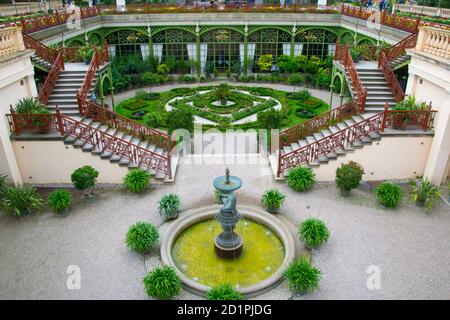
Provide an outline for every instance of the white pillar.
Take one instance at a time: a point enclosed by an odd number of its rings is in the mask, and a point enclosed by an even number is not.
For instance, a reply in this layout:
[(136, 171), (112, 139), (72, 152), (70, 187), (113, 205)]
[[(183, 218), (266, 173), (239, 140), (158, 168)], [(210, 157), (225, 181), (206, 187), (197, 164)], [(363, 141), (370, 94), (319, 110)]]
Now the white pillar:
[(15, 155), (10, 138), (9, 127), (5, 116), (6, 110), (2, 108), (0, 111), (1, 122), (0, 127), (0, 175), (7, 175), (9, 180), (15, 184), (22, 184), (22, 179)]
[(450, 92), (446, 92), (443, 103), (438, 110), (437, 117), (434, 124), (435, 129), (435, 133), (430, 151), (425, 168), (424, 175), (426, 177), (435, 185), (439, 185), (445, 181), (449, 164), (450, 154)]

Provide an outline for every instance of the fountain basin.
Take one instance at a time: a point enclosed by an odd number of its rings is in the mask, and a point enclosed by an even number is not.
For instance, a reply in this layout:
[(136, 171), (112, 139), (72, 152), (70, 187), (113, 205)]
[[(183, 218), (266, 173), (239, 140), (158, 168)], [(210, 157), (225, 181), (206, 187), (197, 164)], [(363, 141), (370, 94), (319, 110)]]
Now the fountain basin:
[[(238, 290), (247, 297), (257, 296), (267, 291), (282, 280), (282, 274), (292, 260), (294, 259), (295, 253), (294, 241), (289, 231), (282, 222), (275, 217), (260, 209), (252, 207), (237, 205), (243, 220), (238, 223), (253, 223), (262, 230), (268, 230), (283, 249), (278, 263), (275, 261), (267, 267), (270, 270), (257, 270), (262, 274), (261, 281), (253, 282), (247, 282), (243, 279), (235, 281), (239, 285)], [(202, 279), (197, 279), (191, 273), (182, 270), (184, 266), (172, 254), (179, 249), (177, 241), (183, 238), (183, 233), (190, 228), (199, 226), (203, 223), (209, 224), (212, 221), (216, 224), (217, 232), (220, 232), (220, 225), (214, 221), (217, 212), (221, 207), (218, 205), (207, 207), (189, 210), (182, 215), (178, 220), (172, 222), (162, 234), (161, 257), (163, 264), (174, 266), (176, 271), (182, 282), (185, 289), (196, 294), (204, 296), (211, 286), (217, 284), (212, 281), (208, 284), (202, 283)], [(238, 225), (235, 230), (238, 234), (243, 230), (244, 245), (243, 249), (244, 255), (237, 260), (246, 259), (246, 250), (253, 250), (247, 253), (255, 255), (262, 255), (265, 259), (267, 255), (277, 256), (273, 248), (265, 252), (263, 246), (258, 247), (258, 243), (247, 242), (245, 232), (247, 231)], [(209, 274), (204, 274), (203, 279), (215, 279), (220, 282), (223, 277), (216, 273), (220, 272), (220, 268), (211, 270), (206, 269)], [(198, 253), (195, 257), (198, 260), (199, 270), (204, 258), (211, 259), (211, 256), (207, 257), (200, 249)], [(221, 268), (233, 268), (233, 260), (223, 260)], [(213, 244), (215, 235), (212, 229), (210, 242)], [(214, 244), (208, 250), (213, 250), (207, 254), (214, 254)], [(216, 257), (218, 265), (220, 266), (221, 258)], [(196, 241), (194, 236), (187, 241)], [(238, 269), (234, 274), (233, 277), (240, 273)], [(248, 231), (253, 233), (254, 225)], [(245, 278), (245, 272), (241, 276)], [(239, 283), (243, 283), (242, 287)]]

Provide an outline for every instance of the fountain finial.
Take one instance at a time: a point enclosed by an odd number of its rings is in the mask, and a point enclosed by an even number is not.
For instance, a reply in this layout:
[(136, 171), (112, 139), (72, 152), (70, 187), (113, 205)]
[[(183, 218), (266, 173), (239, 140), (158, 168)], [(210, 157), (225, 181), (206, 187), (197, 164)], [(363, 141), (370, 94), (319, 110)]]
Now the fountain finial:
[(229, 168), (226, 168), (225, 174), (226, 178), (226, 179), (225, 183), (228, 184), (230, 184), (230, 172)]

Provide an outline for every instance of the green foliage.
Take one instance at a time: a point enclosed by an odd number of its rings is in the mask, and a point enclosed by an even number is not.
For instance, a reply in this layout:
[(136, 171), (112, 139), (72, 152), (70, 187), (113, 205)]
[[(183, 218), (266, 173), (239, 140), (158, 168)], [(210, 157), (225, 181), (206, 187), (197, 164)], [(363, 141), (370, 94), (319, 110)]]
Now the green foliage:
[(315, 86), (319, 88), (325, 89), (329, 88), (329, 87), (331, 83), (331, 74), (330, 69), (324, 68), (319, 68), (317, 74)]
[(57, 213), (60, 213), (69, 208), (72, 202), (72, 195), (69, 191), (62, 189), (58, 189), (51, 192), (48, 197), (48, 204), (53, 211)]
[(18, 217), (30, 213), (35, 210), (40, 210), (43, 205), (43, 201), (35, 188), (29, 185), (18, 185), (16, 186), (8, 186), (4, 187), (2, 194), (1, 205), (2, 209), (8, 214)]
[(316, 218), (309, 218), (302, 223), (299, 230), (300, 240), (306, 243), (307, 247), (315, 247), (319, 246), (328, 240), (329, 236), (329, 231), (324, 222)]
[(236, 290), (234, 288), (231, 284), (227, 283), (223, 284), (222, 284), (212, 287), (207, 293), (207, 300), (242, 300), (242, 294)]
[(311, 96), (311, 94), (309, 90), (305, 89), (298, 92), (292, 92), (288, 93), (287, 97), (291, 99), (299, 100), (301, 101), (308, 100)]
[(295, 111), (295, 113), (298, 117), (303, 118), (310, 119), (316, 117), (317, 115), (314, 111), (307, 108), (296, 108)]
[(387, 181), (380, 184), (375, 190), (375, 194), (379, 203), (386, 207), (390, 208), (394, 208), (398, 206), (401, 201), (403, 197), (403, 193), (399, 185), (392, 182), (387, 182)]
[(152, 92), (148, 92), (144, 90), (138, 90), (137, 92), (136, 90), (135, 96), (134, 98), (138, 100), (148, 101), (149, 100), (155, 100), (159, 99), (161, 95), (160, 93)]
[(145, 107), (145, 101), (141, 99), (131, 98), (133, 99), (128, 99), (122, 102), (122, 106), (127, 109), (135, 111), (141, 109)]
[(305, 77), (301, 74), (291, 74), (287, 79), (287, 83), (290, 85), (298, 85), (304, 82), (305, 81)]
[(158, 209), (160, 214), (166, 216), (166, 218), (171, 218), (176, 216), (180, 206), (180, 198), (178, 194), (172, 193), (168, 193), (163, 195), (160, 199), (158, 203)]
[(184, 75), (183, 77), (183, 81), (187, 83), (192, 83), (197, 81), (197, 78), (194, 76), (188, 75)]
[(41, 110), (46, 107), (39, 102), (38, 98), (26, 97), (21, 99), (16, 103), (15, 107), (15, 111), (18, 113), (36, 113), (37, 110)]
[(427, 108), (426, 102), (422, 102), (420, 103), (416, 102), (416, 100), (415, 96), (408, 96), (407, 98), (402, 101), (397, 103), (393, 108), (393, 110), (426, 110)]
[(261, 201), (264, 208), (268, 209), (269, 212), (275, 212), (279, 210), (285, 199), (285, 195), (282, 194), (280, 190), (276, 189), (268, 189), (263, 195)]
[(157, 228), (152, 224), (140, 221), (131, 226), (127, 232), (125, 241), (127, 246), (131, 249), (139, 253), (147, 253), (157, 245), (159, 240), (159, 232)]
[(143, 279), (146, 292), (149, 297), (154, 297), (160, 299), (169, 299), (176, 295), (180, 293), (181, 287), (181, 281), (176, 273), (174, 268), (170, 266), (164, 266), (162, 267), (158, 267), (149, 272), (147, 276)]
[(261, 128), (268, 129), (273, 129), (280, 128), (282, 125), (285, 118), (285, 115), (280, 111), (274, 109), (276, 108), (270, 108), (270, 109), (266, 111), (262, 111), (257, 113), (257, 120)]
[(433, 204), (438, 200), (440, 196), (440, 192), (437, 186), (433, 186), (428, 179), (424, 178), (422, 181), (418, 182), (414, 180), (410, 182), (411, 190), (410, 194), (410, 198), (413, 203), (423, 203), (425, 206), (425, 211), (429, 212), (432, 208)]
[(8, 185), (7, 182), (7, 175), (0, 175), (0, 199), (1, 201), (1, 197), (4, 190), (7, 186)]
[(79, 48), (79, 53), (81, 57), (82, 57), (84, 61), (90, 61), (92, 58), (94, 54), (94, 49), (93, 47), (89, 45), (86, 45)]
[(89, 165), (78, 168), (71, 175), (71, 180), (73, 183), (76, 189), (80, 190), (93, 189), (95, 186), (96, 180), (97, 176), (98, 178), (99, 172)]
[(305, 72), (305, 70), (307, 67), (308, 61), (308, 57), (304, 55), (298, 55), (294, 57), (294, 59), (298, 66), (299, 70), (302, 70), (300, 71)]
[(288, 174), (287, 181), (288, 184), (294, 191), (301, 192), (309, 190), (315, 183), (315, 175), (311, 168), (303, 167), (298, 167), (290, 170)]
[(150, 182), (150, 174), (145, 171), (141, 169), (134, 169), (130, 171), (129, 171), (124, 178), (124, 184), (127, 190), (128, 190), (135, 193), (139, 193), (144, 191), (148, 189)]
[(304, 67), (304, 71), (307, 73), (316, 74), (322, 63), (321, 59), (319, 57), (315, 56), (311, 56), (308, 60), (308, 61)]
[(260, 56), (257, 63), (261, 71), (268, 71), (270, 70), (272, 66), (273, 58), (271, 54), (264, 54)]
[(149, 112), (151, 113), (147, 113), (143, 118), (143, 121), (146, 126), (153, 128), (158, 128), (162, 127), (165, 123), (164, 118), (161, 112)]
[(188, 109), (182, 108), (178, 108), (170, 111), (167, 118), (167, 125), (170, 133), (177, 129), (185, 129), (191, 131), (193, 130), (194, 124), (194, 118), (192, 112)]
[(282, 73), (283, 72), (290, 73), (297, 72), (299, 68), (299, 64), (297, 60), (287, 55), (282, 55), (277, 58), (277, 65), (280, 69)]
[(225, 102), (229, 99), (230, 95), (231, 94), (229, 85), (225, 83), (221, 83), (214, 91), (214, 94), (213, 94), (215, 98), (222, 102)]
[(362, 166), (355, 162), (351, 161), (347, 164), (342, 164), (336, 171), (336, 185), (339, 189), (347, 191), (358, 187), (362, 179), (362, 176), (364, 173)]
[(168, 74), (169, 74), (170, 70), (168, 66), (165, 64), (161, 64), (159, 65), (158, 65), (156, 69), (157, 73), (158, 74), (164, 76)]
[(287, 279), (289, 288), (292, 290), (299, 292), (312, 291), (319, 287), (319, 283), (321, 276), (321, 271), (317, 268), (312, 266), (307, 258), (302, 256), (292, 262), (284, 272), (284, 277)]

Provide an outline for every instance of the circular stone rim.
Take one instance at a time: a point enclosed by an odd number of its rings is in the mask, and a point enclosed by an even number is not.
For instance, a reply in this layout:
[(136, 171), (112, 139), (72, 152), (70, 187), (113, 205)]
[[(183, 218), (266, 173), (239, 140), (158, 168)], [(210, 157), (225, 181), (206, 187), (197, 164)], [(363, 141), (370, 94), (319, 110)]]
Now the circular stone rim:
[[(294, 240), (290, 232), (283, 222), (274, 216), (258, 208), (243, 205), (243, 206), (238, 205), (237, 208), (242, 216), (262, 224), (276, 234), (283, 244), (285, 251), (284, 259), (280, 267), (269, 277), (249, 287), (237, 289), (238, 291), (248, 297), (256, 296), (264, 293), (271, 289), (269, 288), (282, 280), (283, 272), (293, 260), (295, 256), (295, 247)], [(180, 278), (184, 286), (187, 290), (199, 295), (205, 295), (211, 287), (197, 282), (191, 279), (178, 269), (172, 257), (172, 249), (175, 239), (185, 230), (189, 227), (199, 222), (209, 219), (214, 218), (217, 212), (223, 206), (217, 205), (187, 210), (184, 214), (170, 224), (162, 236), (161, 247), (161, 259), (163, 264), (173, 266), (177, 274)]]

